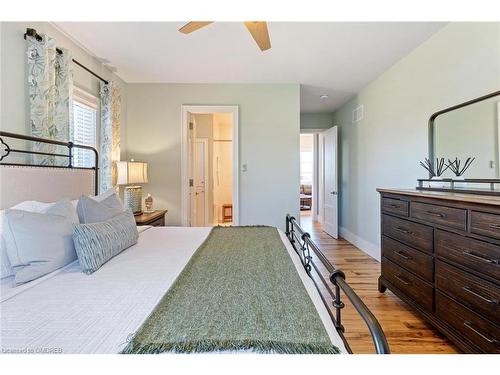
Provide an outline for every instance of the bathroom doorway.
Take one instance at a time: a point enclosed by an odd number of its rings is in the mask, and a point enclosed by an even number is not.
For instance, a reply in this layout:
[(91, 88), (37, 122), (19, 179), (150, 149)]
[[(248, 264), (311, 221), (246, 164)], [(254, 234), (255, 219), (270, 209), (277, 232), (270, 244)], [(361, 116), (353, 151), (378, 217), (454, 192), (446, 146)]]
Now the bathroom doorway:
[(238, 206), (237, 145), (237, 107), (215, 107), (183, 106), (183, 116), (186, 133), (183, 142), (183, 176), (187, 186), (183, 186), (183, 225), (192, 226), (238, 225)]

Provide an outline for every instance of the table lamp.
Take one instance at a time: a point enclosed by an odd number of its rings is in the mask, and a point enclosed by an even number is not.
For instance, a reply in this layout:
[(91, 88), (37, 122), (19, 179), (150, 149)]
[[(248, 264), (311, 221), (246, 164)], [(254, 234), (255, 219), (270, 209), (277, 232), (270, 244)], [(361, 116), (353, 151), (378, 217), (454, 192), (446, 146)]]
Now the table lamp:
[(132, 158), (131, 161), (120, 161), (116, 162), (117, 172), (117, 185), (127, 185), (124, 190), (124, 202), (125, 208), (131, 209), (135, 216), (142, 214), (142, 188), (139, 184), (143, 184), (148, 182), (147, 169), (147, 163), (135, 161)]

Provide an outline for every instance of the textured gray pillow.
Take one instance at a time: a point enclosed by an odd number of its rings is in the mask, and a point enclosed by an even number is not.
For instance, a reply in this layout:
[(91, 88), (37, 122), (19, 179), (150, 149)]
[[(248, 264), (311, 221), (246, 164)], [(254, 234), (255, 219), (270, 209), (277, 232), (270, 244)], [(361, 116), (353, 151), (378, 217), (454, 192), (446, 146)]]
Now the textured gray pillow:
[(77, 213), (81, 224), (101, 222), (105, 221), (117, 215), (123, 211), (120, 201), (115, 193), (106, 198), (100, 202), (91, 197), (83, 196), (79, 199), (77, 206)]
[(114, 207), (122, 210), (123, 211), (124, 209), (119, 197), (115, 189), (111, 188), (106, 191), (96, 196), (92, 196), (90, 197), (98, 202), (101, 202), (111, 207)]
[(132, 245), (136, 244), (139, 236), (135, 220), (131, 211), (125, 211), (104, 222), (74, 225), (74, 229), (73, 238), (77, 255), (84, 273), (89, 274), (94, 272), (113, 257)]
[(5, 212), (5, 223), (8, 227), (4, 233), (5, 237), (7, 255), (15, 275), (15, 283), (22, 283), (30, 281), (49, 273), (70, 263), (76, 259), (76, 255), (72, 239), (73, 229), (73, 216), (74, 208), (69, 200), (58, 202), (48, 209), (46, 213), (30, 212), (12, 209)]

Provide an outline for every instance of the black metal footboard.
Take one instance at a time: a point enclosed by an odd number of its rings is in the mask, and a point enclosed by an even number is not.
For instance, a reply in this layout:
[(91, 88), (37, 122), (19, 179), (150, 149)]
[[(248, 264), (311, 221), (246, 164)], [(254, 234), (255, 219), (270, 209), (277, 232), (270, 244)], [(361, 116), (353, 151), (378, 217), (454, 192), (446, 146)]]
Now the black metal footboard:
[[(301, 228), (293, 216), (287, 214), (286, 219), (286, 234), (293, 247), (299, 256), (304, 267), (307, 273), (314, 283), (328, 311), (333, 322), (349, 353), (353, 353), (344, 335), (344, 328), (341, 322), (341, 311), (345, 306), (341, 299), (341, 289), (365, 322), (370, 332), (377, 354), (390, 354), (389, 346), (384, 333), (377, 319), (360, 298), (349, 285), (345, 280), (345, 274), (333, 266), (315, 243), (311, 240), (310, 235)], [(321, 292), (317, 281), (313, 276), (311, 272), (313, 267), (322, 283), (332, 298), (332, 303), (335, 310), (335, 315), (331, 312), (329, 303)], [(311, 255), (311, 249), (327, 270), (330, 275), (328, 280), (324, 278), (316, 263), (315, 264)], [(334, 290), (330, 287), (334, 285)]]

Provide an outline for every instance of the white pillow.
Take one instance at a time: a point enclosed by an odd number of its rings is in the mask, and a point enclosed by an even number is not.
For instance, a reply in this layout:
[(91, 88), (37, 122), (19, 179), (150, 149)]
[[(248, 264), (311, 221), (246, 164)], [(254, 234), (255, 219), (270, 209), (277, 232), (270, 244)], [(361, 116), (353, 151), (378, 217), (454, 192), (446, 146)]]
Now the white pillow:
[[(4, 219), (5, 211), (1, 209), (0, 214), (0, 279), (2, 279), (14, 275), (14, 271), (11, 266), (7, 254), (7, 246), (4, 238), (5, 236), (4, 232), (10, 229), (5, 224)], [(11, 209), (19, 210), (38, 213), (45, 213), (58, 202), (24, 201), (10, 208)], [(92, 196), (91, 198), (98, 202), (101, 202), (109, 197), (114, 195), (116, 196), (115, 205), (118, 205), (123, 211), (123, 207), (116, 193), (115, 189), (111, 188), (103, 193), (96, 196)], [(74, 209), (71, 213), (72, 221), (76, 224), (80, 223), (76, 209), (78, 200), (71, 201)]]
[[(45, 213), (58, 202), (50, 202), (28, 201), (24, 201), (10, 208), (11, 209), (20, 210), (30, 212), (41, 213)], [(76, 204), (73, 212), (71, 212), (71, 218), (75, 224), (79, 224), (78, 216), (76, 210)]]
[(4, 233), (7, 228), (6, 225), (5, 211), (0, 209), (0, 279), (2, 279), (13, 275), (14, 273), (7, 255), (7, 246), (4, 237)]
[(10, 209), (23, 210), (21, 211), (35, 212), (42, 213), (46, 212), (49, 208), (55, 204), (57, 202), (48, 202), (50, 203), (35, 201), (24, 201), (10, 208)]
[[(12, 239), (12, 234), (10, 228), (7, 224), (4, 209), (0, 213), (0, 279), (2, 279), (14, 275), (14, 271), (11, 265), (7, 254), (8, 246), (5, 239), (7, 236)], [(54, 206), (57, 202), (50, 202), (50, 203), (35, 201), (24, 201), (10, 208), (11, 209), (28, 212), (41, 213), (45, 213)], [(68, 205), (66, 213), (70, 216), (73, 223), (79, 224), (79, 221), (75, 206), (71, 210)]]
[(8, 259), (14, 271), (16, 283), (23, 283), (33, 280), (64, 266), (70, 263), (76, 259), (76, 254), (72, 238), (74, 222), (72, 216), (74, 209), (69, 200), (63, 200), (51, 206), (46, 213), (31, 212), (12, 209), (6, 210), (4, 222), (8, 228), (4, 233)]

